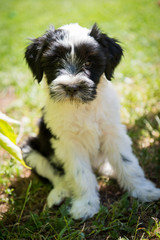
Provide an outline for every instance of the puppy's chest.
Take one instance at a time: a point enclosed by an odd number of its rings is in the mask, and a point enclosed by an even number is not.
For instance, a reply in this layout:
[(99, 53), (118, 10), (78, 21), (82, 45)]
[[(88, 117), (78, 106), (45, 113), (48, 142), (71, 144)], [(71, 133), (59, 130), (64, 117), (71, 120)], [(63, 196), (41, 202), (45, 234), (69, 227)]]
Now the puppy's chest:
[(100, 114), (93, 108), (83, 106), (81, 107), (67, 105), (61, 106), (62, 105), (57, 106), (56, 103), (54, 107), (53, 105), (52, 108), (49, 104), (45, 110), (45, 121), (48, 127), (51, 129), (52, 133), (58, 137), (62, 137), (65, 134), (69, 134), (82, 138), (88, 135), (92, 137), (92, 138), (96, 137), (96, 138), (100, 136), (102, 131), (101, 126), (102, 128), (101, 124), (102, 120)]

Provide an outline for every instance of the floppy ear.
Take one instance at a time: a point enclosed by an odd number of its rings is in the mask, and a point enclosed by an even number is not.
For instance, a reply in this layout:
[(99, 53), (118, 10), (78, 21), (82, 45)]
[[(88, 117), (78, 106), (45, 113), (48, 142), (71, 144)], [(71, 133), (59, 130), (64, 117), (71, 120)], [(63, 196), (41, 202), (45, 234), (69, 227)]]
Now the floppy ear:
[(107, 79), (110, 80), (113, 76), (114, 70), (119, 63), (123, 54), (123, 50), (116, 39), (112, 38), (110, 38), (105, 34), (101, 33), (101, 32), (97, 25), (95, 23), (91, 29), (90, 36), (94, 37), (97, 42), (103, 47), (106, 57), (106, 63), (105, 74)]
[(34, 77), (38, 80), (38, 84), (42, 79), (43, 75), (43, 70), (41, 64), (41, 57), (43, 52), (45, 48), (47, 43), (45, 34), (44, 36), (37, 38), (32, 40), (32, 42), (26, 49), (25, 54), (25, 58), (28, 64), (28, 65), (32, 72)]

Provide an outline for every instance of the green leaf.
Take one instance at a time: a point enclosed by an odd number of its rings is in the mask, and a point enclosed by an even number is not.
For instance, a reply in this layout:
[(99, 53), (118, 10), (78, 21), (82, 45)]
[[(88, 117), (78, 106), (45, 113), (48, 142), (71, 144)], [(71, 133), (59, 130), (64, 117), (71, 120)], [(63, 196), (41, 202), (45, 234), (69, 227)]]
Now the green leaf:
[(12, 128), (9, 124), (7, 124), (9, 123), (4, 120), (0, 119), (0, 133), (4, 135), (8, 138), (15, 144), (16, 144), (16, 136)]
[(29, 168), (25, 163), (22, 157), (21, 150), (21, 149), (17, 146), (6, 136), (1, 133), (0, 134), (0, 146), (2, 146), (5, 150), (9, 152), (10, 155), (13, 155), (11, 156), (21, 162), (22, 165), (28, 168)]
[(6, 122), (11, 123), (18, 125), (20, 125), (20, 122), (16, 120), (11, 118), (4, 114), (5, 113), (0, 112), (0, 120), (2, 120)]

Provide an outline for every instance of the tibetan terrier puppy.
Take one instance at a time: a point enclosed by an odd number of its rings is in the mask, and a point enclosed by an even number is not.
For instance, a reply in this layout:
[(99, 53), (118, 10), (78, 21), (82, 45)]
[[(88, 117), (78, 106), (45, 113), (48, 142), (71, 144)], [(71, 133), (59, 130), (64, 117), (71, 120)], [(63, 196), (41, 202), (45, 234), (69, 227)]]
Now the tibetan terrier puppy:
[(77, 24), (71, 24), (60, 27), (57, 31), (52, 27), (42, 36), (32, 40), (31, 44), (27, 47), (25, 54), (25, 58), (35, 78), (39, 82), (44, 81), (46, 94), (42, 117), (40, 121), (38, 136), (29, 138), (22, 149), (24, 161), (40, 175), (48, 179), (52, 183), (54, 187), (49, 194), (47, 200), (48, 206), (59, 205), (65, 198), (70, 197), (72, 200), (72, 205), (70, 209), (70, 215), (75, 219), (83, 218), (84, 219), (91, 217), (98, 212), (100, 203), (98, 192), (98, 185), (94, 171), (99, 172), (101, 174), (115, 177), (122, 188), (128, 191), (130, 195), (142, 201), (153, 201), (160, 198), (160, 190), (155, 187), (153, 183), (145, 178), (144, 173), (131, 149), (131, 141), (126, 132), (125, 127), (120, 123), (119, 102), (116, 93), (110, 81), (113, 75), (114, 70), (120, 61), (123, 54), (122, 48), (117, 40), (109, 37), (100, 31), (96, 24), (90, 29), (83, 28)]

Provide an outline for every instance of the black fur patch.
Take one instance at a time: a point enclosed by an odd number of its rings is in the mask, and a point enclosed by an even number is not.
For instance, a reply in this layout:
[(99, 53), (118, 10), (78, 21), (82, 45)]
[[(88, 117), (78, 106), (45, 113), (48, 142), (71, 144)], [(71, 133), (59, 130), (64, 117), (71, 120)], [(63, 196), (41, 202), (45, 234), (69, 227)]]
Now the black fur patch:
[[(28, 139), (27, 144), (34, 150), (38, 152), (48, 160), (53, 168), (53, 170), (55, 174), (59, 174), (60, 176), (65, 174), (65, 172), (62, 164), (55, 162), (52, 161), (52, 158), (54, 154), (54, 150), (51, 145), (51, 141), (50, 143), (51, 138), (58, 140), (56, 136), (52, 134), (50, 130), (47, 128), (45, 123), (43, 117), (40, 119), (39, 126), (39, 132), (37, 136), (36, 137), (32, 137)], [(35, 170), (36, 172), (36, 169)]]
[(48, 84), (49, 84), (58, 76), (59, 76), (61, 71), (64, 67), (64, 62), (68, 61), (67, 60), (66, 58), (67, 54), (70, 54), (71, 50), (71, 46), (66, 47), (61, 44), (60, 44), (57, 42), (52, 42), (51, 44), (50, 42), (49, 49), (46, 51), (45, 51), (41, 59), (41, 65), (45, 74), (46, 75)]
[(105, 74), (108, 80), (112, 80), (110, 79), (114, 76), (113, 75), (114, 70), (119, 63), (123, 54), (123, 50), (119, 44), (118, 40), (109, 37), (105, 34), (101, 32), (97, 25), (98, 24), (94, 24), (91, 30), (90, 35), (91, 36), (101, 45), (105, 54), (106, 58)]
[(51, 160), (50, 159), (50, 163), (53, 168), (55, 174), (58, 174), (59, 176), (63, 176), (65, 173), (64, 169), (63, 164), (58, 163), (54, 162)]
[(52, 138), (56, 138), (56, 136), (52, 135), (52, 134), (48, 128), (47, 128), (43, 118), (42, 117), (39, 123), (39, 131), (37, 136), (36, 137), (32, 137), (28, 139), (28, 145), (32, 147), (31, 148), (35, 150), (45, 157), (48, 158), (52, 155), (54, 154), (54, 150), (51, 146), (50, 139)]
[(79, 69), (80, 69), (79, 72), (84, 72), (95, 84), (96, 85), (98, 84), (101, 76), (105, 70), (106, 57), (102, 48), (100, 47), (102, 46), (96, 46), (88, 42), (84, 42), (86, 43), (81, 43), (76, 45), (74, 48), (77, 61)]
[(122, 155), (121, 154), (122, 159), (124, 162), (128, 162), (128, 163), (132, 161), (128, 159)]

